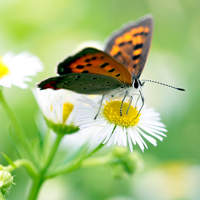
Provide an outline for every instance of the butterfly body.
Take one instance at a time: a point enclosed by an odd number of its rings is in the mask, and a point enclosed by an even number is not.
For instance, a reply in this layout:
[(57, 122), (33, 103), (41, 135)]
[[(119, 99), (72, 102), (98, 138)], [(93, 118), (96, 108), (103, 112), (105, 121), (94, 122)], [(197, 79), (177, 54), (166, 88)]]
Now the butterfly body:
[(153, 20), (151, 15), (147, 15), (136, 22), (132, 22), (123, 27), (112, 35), (108, 41), (104, 51), (103, 51), (90, 47), (84, 49), (73, 56), (69, 57), (59, 64), (57, 68), (58, 76), (46, 79), (39, 83), (38, 86), (41, 89), (46, 89), (50, 88), (55, 90), (60, 89), (68, 89), (81, 94), (99, 94), (108, 95), (112, 97), (128, 95), (132, 96), (136, 89), (138, 89), (140, 85), (138, 79), (140, 76), (145, 64), (149, 50), (151, 42), (153, 27)]

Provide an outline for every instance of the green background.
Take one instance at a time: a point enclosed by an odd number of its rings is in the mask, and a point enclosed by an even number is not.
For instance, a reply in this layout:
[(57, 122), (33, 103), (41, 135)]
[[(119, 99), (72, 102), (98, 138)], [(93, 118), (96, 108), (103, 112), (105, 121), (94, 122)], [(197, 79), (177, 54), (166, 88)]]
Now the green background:
[[(81, 200), (152, 200), (200, 200), (200, 168), (199, 164), (200, 152), (199, 78), (200, 70), (200, 0), (170, 0), (166, 1), (146, 0), (78, 0), (58, 0), (54, 1), (48, 0), (0, 0), (0, 55), (10, 50), (19, 53), (26, 50), (40, 57), (46, 69), (36, 77), (30, 85), (34, 87), (35, 83), (50, 76), (54, 76), (57, 63), (74, 52), (80, 43), (92, 40), (103, 43), (106, 37), (115, 30), (120, 28), (123, 24), (136, 19), (148, 13), (153, 13), (155, 26), (150, 54), (141, 78), (154, 80), (176, 86), (185, 88), (187, 92), (181, 92), (159, 85), (147, 82), (143, 90), (147, 106), (155, 108), (161, 115), (163, 123), (167, 125), (168, 133), (163, 142), (158, 141), (157, 148), (148, 143), (149, 149), (142, 153), (138, 147), (134, 147), (141, 155), (144, 161), (144, 169), (134, 175), (121, 180), (113, 179), (111, 168), (101, 167), (91, 168), (79, 170), (68, 175), (59, 177), (46, 182), (41, 191), (39, 199), (57, 199), (62, 200), (66, 199)], [(14, 86), (3, 91), (9, 104), (31, 140), (34, 138), (36, 130), (35, 120), (39, 109), (32, 94), (31, 90), (23, 90)], [(8, 131), (11, 124), (0, 105), (0, 151), (15, 160), (17, 156), (11, 144)], [(24, 200), (31, 181), (23, 168), (13, 172), (16, 185), (11, 189), (8, 199), (19, 200)], [(5, 159), (0, 154), (0, 163), (6, 165)], [(112, 149), (105, 147), (101, 154), (105, 154)], [(61, 149), (64, 154), (66, 148), (63, 143)]]

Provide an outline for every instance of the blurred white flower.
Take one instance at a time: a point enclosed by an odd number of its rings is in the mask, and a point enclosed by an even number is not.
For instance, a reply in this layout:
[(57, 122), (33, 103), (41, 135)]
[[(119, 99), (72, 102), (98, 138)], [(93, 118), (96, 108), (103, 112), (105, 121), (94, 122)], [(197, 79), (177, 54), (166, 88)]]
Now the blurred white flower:
[(95, 40), (88, 40), (90, 41), (86, 41), (79, 44), (75, 49), (75, 54), (76, 52), (88, 47), (92, 47), (97, 49), (102, 50), (104, 49), (104, 45), (100, 42)]
[(47, 124), (55, 133), (62, 134), (70, 134), (77, 131), (79, 129), (76, 125), (75, 127), (74, 121), (75, 117), (73, 109), (78, 97), (80, 97), (80, 95), (76, 93), (66, 90), (61, 89), (59, 90), (53, 90), (49, 89), (43, 90), (36, 89), (35, 91), (34, 89), (35, 96), (40, 107)]
[(103, 144), (107, 143), (109, 147), (111, 143), (117, 144), (120, 146), (125, 146), (129, 145), (131, 152), (133, 152), (133, 144), (136, 145), (137, 143), (143, 152), (145, 147), (148, 148), (143, 138), (147, 140), (155, 146), (157, 145), (157, 141), (152, 137), (154, 137), (162, 141), (163, 139), (161, 136), (167, 137), (163, 132), (168, 132), (164, 127), (166, 126), (160, 121), (159, 113), (155, 112), (153, 108), (148, 108), (145, 106), (142, 108), (141, 113), (137, 116), (138, 112), (136, 108), (132, 105), (131, 105), (127, 114), (126, 113), (129, 106), (129, 102), (124, 102), (122, 110), (122, 116), (120, 116), (121, 99), (112, 99), (104, 102), (98, 116), (96, 120), (94, 118), (98, 111), (99, 107), (99, 103), (94, 102), (90, 99), (85, 98), (83, 101), (85, 103), (76, 106), (75, 110), (77, 114), (76, 123), (81, 129), (97, 125), (105, 125), (100, 132), (96, 135), (95, 139)]
[(0, 86), (9, 87), (13, 85), (15, 85), (19, 87), (24, 89), (28, 87), (26, 83), (23, 82), (28, 81), (30, 82), (31, 80), (32, 79), (27, 76), (35, 76), (37, 72), (41, 72), (43, 70), (43, 66), (40, 60), (36, 56), (32, 55), (27, 52), (23, 52), (16, 55), (15, 56), (12, 52), (8, 52), (1, 56), (0, 59)]

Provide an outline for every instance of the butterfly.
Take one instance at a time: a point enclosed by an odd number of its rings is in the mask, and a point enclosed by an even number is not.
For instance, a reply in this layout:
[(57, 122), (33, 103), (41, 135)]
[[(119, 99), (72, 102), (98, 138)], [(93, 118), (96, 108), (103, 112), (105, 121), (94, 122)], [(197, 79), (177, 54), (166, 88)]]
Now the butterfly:
[(132, 97), (131, 92), (133, 88), (139, 89), (143, 104), (145, 103), (140, 89), (143, 84), (140, 82), (139, 78), (143, 70), (149, 51), (152, 39), (153, 25), (153, 17), (150, 15), (146, 15), (135, 22), (131, 22), (125, 25), (120, 29), (112, 34), (108, 40), (104, 51), (89, 47), (82, 50), (73, 56), (69, 57), (59, 64), (57, 68), (57, 72), (58, 76), (45, 79), (37, 85), (41, 90), (50, 88), (54, 90), (61, 89), (66, 89), (83, 94), (99, 94), (103, 95), (101, 103), (102, 104), (104, 95), (109, 95), (113, 97), (116, 95), (123, 95), (123, 98), (120, 113), (122, 113), (122, 106), (125, 99), (128, 96)]

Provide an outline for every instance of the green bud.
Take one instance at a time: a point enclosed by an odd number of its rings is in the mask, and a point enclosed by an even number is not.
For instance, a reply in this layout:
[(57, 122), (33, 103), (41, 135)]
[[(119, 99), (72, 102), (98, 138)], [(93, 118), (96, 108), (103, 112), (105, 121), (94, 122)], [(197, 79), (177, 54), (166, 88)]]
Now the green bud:
[(0, 190), (3, 195), (5, 195), (10, 189), (13, 184), (14, 184), (12, 175), (7, 171), (5, 171), (1, 170), (0, 173)]
[(143, 162), (138, 152), (130, 153), (129, 149), (125, 147), (117, 146), (116, 146), (113, 151), (112, 154), (112, 159), (111, 166), (113, 170), (113, 173), (116, 178), (123, 178), (136, 172), (137, 171), (142, 169), (143, 167)]

